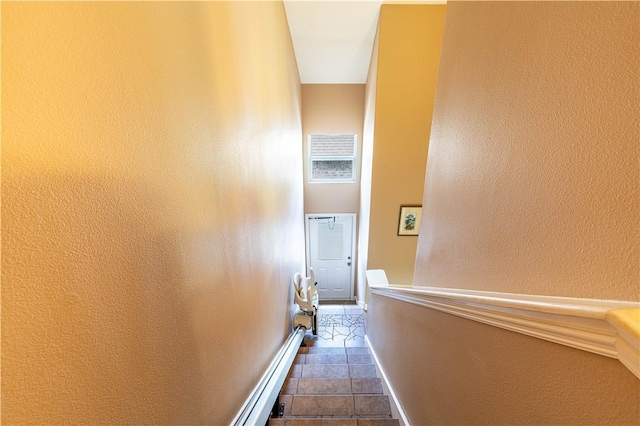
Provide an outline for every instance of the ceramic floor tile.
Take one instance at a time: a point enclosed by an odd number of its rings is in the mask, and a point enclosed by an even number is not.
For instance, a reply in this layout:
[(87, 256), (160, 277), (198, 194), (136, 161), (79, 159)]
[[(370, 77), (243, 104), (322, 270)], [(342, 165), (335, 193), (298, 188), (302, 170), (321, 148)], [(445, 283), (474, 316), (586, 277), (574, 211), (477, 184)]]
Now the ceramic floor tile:
[[(338, 332), (334, 332), (332, 337), (331, 340), (342, 343), (346, 340), (348, 339), (348, 335), (342, 334)], [(345, 344), (341, 345), (344, 346), (344, 345)]]
[(383, 390), (382, 388), (381, 379), (377, 378), (351, 378), (352, 387), (351, 385), (353, 395), (354, 394), (382, 394)]
[(292, 403), (293, 399), (293, 395), (280, 395), (279, 400), (280, 403), (284, 403), (285, 404), (284, 417), (290, 416), (291, 414)]
[(308, 353), (311, 354), (339, 354), (350, 353), (342, 347), (310, 347), (306, 349), (308, 349)]
[(335, 347), (344, 348), (345, 344), (343, 340), (335, 340), (331, 338), (327, 339), (319, 338), (315, 338), (317, 339), (310, 340), (307, 344), (308, 346), (321, 347)]
[(345, 326), (364, 326), (365, 324), (365, 319), (364, 315), (352, 315), (346, 314), (342, 316), (342, 325)]
[(386, 395), (356, 395), (354, 398), (355, 414), (363, 416), (366, 415), (391, 415), (390, 406), (388, 398)]
[(299, 378), (289, 377), (291, 378), (286, 379), (282, 388), (281, 393), (282, 394), (296, 394), (297, 389), (299, 380)]
[(339, 335), (348, 336), (350, 335), (352, 330), (347, 326), (348, 327), (342, 326), (335, 326), (332, 328), (333, 334), (334, 336)]
[(328, 364), (305, 364), (303, 367), (301, 377), (306, 378), (349, 378), (349, 366), (345, 364), (334, 365)]
[(358, 426), (358, 419), (290, 419), (292, 420), (287, 420), (285, 426), (319, 426), (323, 425), (338, 426)]
[(348, 364), (372, 364), (373, 362), (371, 355), (367, 354), (349, 354), (348, 356), (347, 354), (348, 360)]
[(368, 348), (363, 346), (361, 347), (350, 347), (346, 348), (346, 353), (349, 354), (368, 354), (370, 353)]
[[(377, 373), (374, 365), (360, 365), (354, 364), (356, 365), (348, 365), (349, 369), (350, 377), (355, 378), (373, 378), (377, 377)], [(304, 375), (304, 369), (303, 372)]]
[[(332, 395), (316, 396), (307, 396), (295, 395), (293, 399), (291, 416), (315, 416), (320, 415), (343, 416), (350, 416), (354, 415), (354, 396), (336, 396)], [(361, 405), (366, 404), (366, 402), (360, 402)]]
[(346, 341), (359, 340), (364, 340), (364, 335), (359, 335), (357, 328), (356, 330), (350, 332), (350, 333), (345, 339), (345, 343)]
[(318, 327), (324, 327), (343, 326), (343, 320), (344, 314), (323, 314), (318, 317)]
[(355, 326), (351, 328), (352, 335), (353, 334), (359, 337), (364, 338), (366, 334), (366, 330), (364, 326)]
[(292, 365), (292, 366), (288, 374), (288, 377), (301, 377), (302, 367), (301, 363), (297, 365)]
[(318, 307), (318, 313), (322, 315), (323, 314), (345, 314), (345, 309), (343, 305), (330, 305), (324, 304), (321, 302)]
[(351, 379), (347, 378), (301, 378), (297, 388), (297, 394), (302, 395), (340, 395), (351, 394)]
[[(357, 426), (399, 426), (399, 421), (396, 419), (357, 419)], [(288, 422), (287, 425), (288, 426)]]
[(366, 341), (362, 338), (355, 337), (357, 338), (346, 340), (344, 342), (344, 346), (347, 347), (366, 347)]
[(326, 354), (319, 353), (315, 354), (306, 354), (306, 364), (347, 364), (347, 358), (346, 354)]
[(330, 305), (321, 303), (318, 314), (318, 325), (317, 336), (307, 330), (301, 347), (281, 393), (281, 402), (285, 402), (285, 422), (272, 423), (276, 426), (309, 426), (318, 425), (353, 426), (399, 426), (398, 421), (391, 419), (388, 398), (382, 394), (381, 380), (378, 376), (369, 350), (366, 346), (366, 313), (356, 305)]
[(318, 327), (318, 332), (314, 339), (317, 340), (332, 340), (333, 338), (333, 328), (329, 327)]

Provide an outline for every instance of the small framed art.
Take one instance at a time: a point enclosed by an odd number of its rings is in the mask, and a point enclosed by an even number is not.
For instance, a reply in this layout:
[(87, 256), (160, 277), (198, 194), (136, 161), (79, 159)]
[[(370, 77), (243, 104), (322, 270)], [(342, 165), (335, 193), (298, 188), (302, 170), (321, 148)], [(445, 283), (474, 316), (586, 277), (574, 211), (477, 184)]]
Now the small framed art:
[(402, 205), (400, 208), (400, 213), (398, 227), (398, 236), (417, 236), (419, 233), (422, 211), (422, 206), (418, 205)]

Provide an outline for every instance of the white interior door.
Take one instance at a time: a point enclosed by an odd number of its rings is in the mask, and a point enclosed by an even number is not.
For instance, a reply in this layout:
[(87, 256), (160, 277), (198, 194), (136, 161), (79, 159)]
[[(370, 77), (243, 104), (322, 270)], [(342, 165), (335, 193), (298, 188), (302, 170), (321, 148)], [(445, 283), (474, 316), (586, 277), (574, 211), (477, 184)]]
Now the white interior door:
[(307, 241), (307, 255), (309, 266), (313, 267), (320, 301), (335, 299), (349, 300), (353, 298), (354, 261), (355, 214), (341, 214), (337, 215), (323, 214), (306, 215)]

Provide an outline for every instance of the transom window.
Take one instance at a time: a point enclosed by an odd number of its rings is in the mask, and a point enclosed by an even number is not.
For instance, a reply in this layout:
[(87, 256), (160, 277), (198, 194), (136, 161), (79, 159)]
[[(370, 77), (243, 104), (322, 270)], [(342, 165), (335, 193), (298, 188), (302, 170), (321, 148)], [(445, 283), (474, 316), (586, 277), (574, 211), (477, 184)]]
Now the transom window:
[(308, 135), (309, 151), (309, 182), (355, 182), (356, 148), (357, 135)]

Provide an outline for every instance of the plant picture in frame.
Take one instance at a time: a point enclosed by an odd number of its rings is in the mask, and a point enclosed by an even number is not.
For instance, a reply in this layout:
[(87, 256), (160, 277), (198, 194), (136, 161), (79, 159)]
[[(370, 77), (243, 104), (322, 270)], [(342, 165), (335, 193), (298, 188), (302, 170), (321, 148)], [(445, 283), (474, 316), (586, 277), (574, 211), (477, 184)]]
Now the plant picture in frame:
[(398, 236), (417, 236), (419, 233), (422, 211), (422, 206), (418, 205), (404, 205), (400, 207), (400, 213), (398, 227)]

